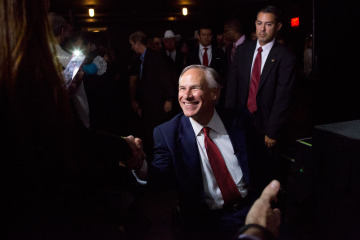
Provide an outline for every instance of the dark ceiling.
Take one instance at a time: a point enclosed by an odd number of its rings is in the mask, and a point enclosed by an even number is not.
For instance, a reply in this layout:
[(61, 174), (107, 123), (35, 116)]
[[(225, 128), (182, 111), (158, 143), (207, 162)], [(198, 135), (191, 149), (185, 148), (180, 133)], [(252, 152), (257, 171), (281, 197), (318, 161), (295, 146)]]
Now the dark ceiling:
[[(195, 22), (204, 20), (211, 21), (217, 21), (228, 16), (239, 15), (248, 15), (253, 14), (253, 9), (265, 1), (255, 0), (155, 0), (151, 1), (147, 0), (50, 0), (50, 10), (63, 14), (72, 22), (82, 27), (95, 26), (110, 26), (128, 24), (153, 24), (167, 22)], [(95, 17), (89, 18), (88, 11), (89, 6), (95, 8)], [(190, 13), (184, 17), (181, 12), (183, 7), (187, 7)], [(283, 5), (288, 1), (274, 1)]]

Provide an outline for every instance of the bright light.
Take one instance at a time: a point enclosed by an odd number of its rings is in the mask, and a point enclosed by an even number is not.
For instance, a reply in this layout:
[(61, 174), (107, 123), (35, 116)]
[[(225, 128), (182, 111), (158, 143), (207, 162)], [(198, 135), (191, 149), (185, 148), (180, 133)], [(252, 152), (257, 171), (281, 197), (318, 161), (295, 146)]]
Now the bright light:
[(89, 15), (90, 17), (94, 17), (95, 13), (95, 10), (93, 8), (89, 8)]
[(82, 55), (82, 52), (79, 50), (74, 50), (73, 53), (73, 55), (77, 57)]
[(182, 13), (184, 16), (188, 15), (188, 9), (186, 8), (182, 8)]

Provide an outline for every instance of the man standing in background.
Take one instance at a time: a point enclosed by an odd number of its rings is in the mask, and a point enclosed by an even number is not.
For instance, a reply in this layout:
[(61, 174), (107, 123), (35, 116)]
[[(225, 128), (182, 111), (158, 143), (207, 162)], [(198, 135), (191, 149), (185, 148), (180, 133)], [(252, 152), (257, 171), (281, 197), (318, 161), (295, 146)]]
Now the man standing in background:
[(237, 48), (234, 57), (231, 71), (228, 81), (228, 86), (225, 106), (239, 110), (247, 120), (247, 134), (249, 161), (251, 165), (253, 173), (256, 177), (255, 181), (261, 181), (260, 184), (254, 184), (260, 187), (259, 192), (273, 179), (279, 177), (278, 173), (279, 163), (279, 141), (282, 129), (290, 111), (290, 101), (295, 80), (295, 56), (285, 47), (275, 41), (276, 35), (282, 26), (279, 10), (273, 6), (267, 6), (259, 11), (255, 22), (257, 39), (253, 41), (244, 43)]
[(171, 117), (170, 112), (173, 107), (173, 102), (176, 95), (173, 78), (170, 68), (162, 54), (146, 47), (147, 45), (147, 35), (139, 30), (130, 35), (129, 40), (132, 50), (139, 55), (140, 63), (137, 70), (139, 78), (137, 80), (135, 84), (131, 83), (131, 87), (136, 89), (130, 89), (130, 92), (134, 94), (133, 98), (135, 102), (132, 106), (136, 106), (138, 114), (142, 119), (142, 123), (144, 135), (143, 136), (145, 151), (149, 160), (152, 160), (153, 133), (153, 129), (158, 125), (170, 119)]

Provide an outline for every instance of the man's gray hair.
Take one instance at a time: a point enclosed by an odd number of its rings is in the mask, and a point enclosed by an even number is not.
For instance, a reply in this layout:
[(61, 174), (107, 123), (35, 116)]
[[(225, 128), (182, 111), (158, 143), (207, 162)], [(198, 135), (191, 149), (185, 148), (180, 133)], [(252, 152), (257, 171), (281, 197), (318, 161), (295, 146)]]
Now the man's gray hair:
[(181, 73), (179, 78), (179, 82), (180, 84), (180, 80), (185, 72), (191, 69), (200, 69), (204, 72), (206, 81), (207, 81), (208, 85), (208, 87), (212, 89), (215, 88), (220, 88), (220, 83), (219, 85), (220, 79), (220, 77), (218, 73), (212, 68), (201, 65), (190, 65), (183, 69), (182, 73)]

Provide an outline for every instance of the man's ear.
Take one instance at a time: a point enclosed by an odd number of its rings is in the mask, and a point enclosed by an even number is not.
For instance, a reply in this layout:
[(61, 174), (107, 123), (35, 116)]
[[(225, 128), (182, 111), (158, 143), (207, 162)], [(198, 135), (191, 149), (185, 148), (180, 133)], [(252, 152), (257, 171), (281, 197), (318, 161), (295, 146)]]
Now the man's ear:
[(279, 31), (281, 29), (282, 25), (282, 23), (280, 21), (277, 25), (277, 29), (275, 30)]
[(220, 88), (214, 88), (213, 91), (213, 100), (218, 100), (220, 95)]

